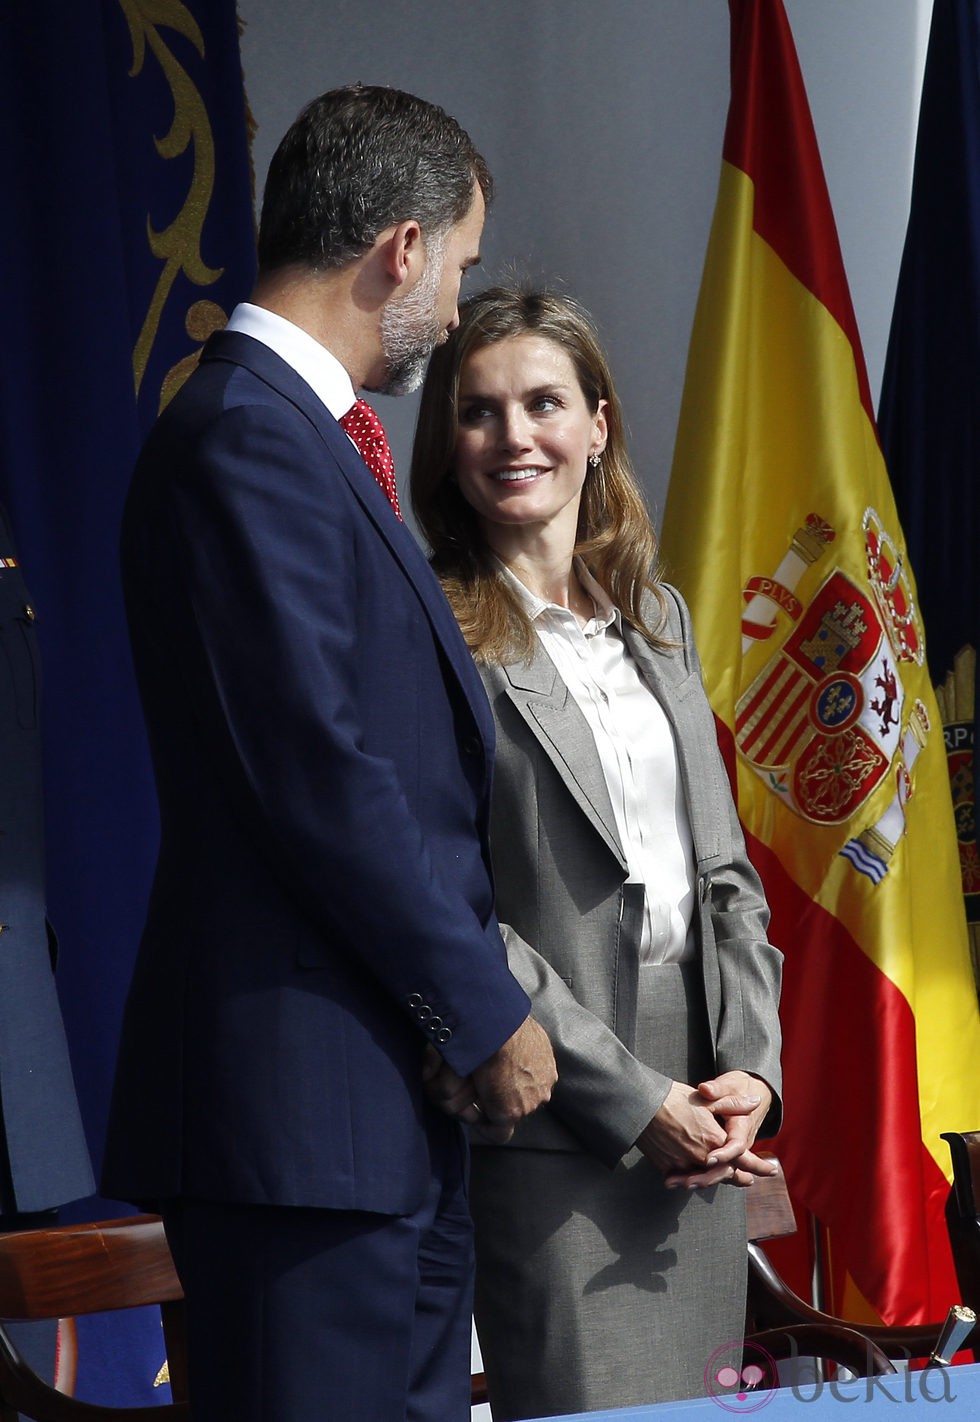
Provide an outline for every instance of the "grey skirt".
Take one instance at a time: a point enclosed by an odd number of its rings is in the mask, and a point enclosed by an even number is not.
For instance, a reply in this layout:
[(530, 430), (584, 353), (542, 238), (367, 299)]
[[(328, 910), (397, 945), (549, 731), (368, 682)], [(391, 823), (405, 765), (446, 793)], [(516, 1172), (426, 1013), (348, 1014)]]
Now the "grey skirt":
[[(705, 1191), (666, 1190), (656, 1169), (634, 1149), (614, 1172), (586, 1153), (478, 1146), (472, 1152), (471, 1206), (476, 1228), (477, 1266), (475, 1314), (495, 1422), (660, 1402), (704, 1394), (704, 1369), (715, 1350), (741, 1338), (745, 1328), (746, 1236), (743, 1192), (724, 1184)], [(642, 968), (637, 1013), (637, 1057), (666, 1074), (693, 1083), (714, 1073), (696, 964)]]

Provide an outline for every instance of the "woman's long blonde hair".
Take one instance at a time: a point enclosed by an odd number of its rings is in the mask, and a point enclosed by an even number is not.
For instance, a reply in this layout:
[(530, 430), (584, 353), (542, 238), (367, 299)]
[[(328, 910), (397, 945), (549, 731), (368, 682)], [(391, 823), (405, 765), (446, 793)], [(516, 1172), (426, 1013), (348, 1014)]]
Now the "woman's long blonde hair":
[(497, 573), (477, 515), (461, 495), (452, 474), (458, 424), (458, 390), (462, 366), (473, 351), (516, 335), (533, 334), (555, 342), (569, 354), (591, 413), (606, 400), (607, 442), (598, 468), (589, 467), (582, 493), (575, 550), (627, 621), (657, 645), (668, 645), (659, 634), (662, 616), (650, 627), (643, 609), (644, 595), (652, 593), (662, 614), (663, 600), (657, 585), (657, 540), (627, 453), (621, 409), (597, 333), (585, 309), (566, 295), (496, 286), (461, 303), (459, 326), (433, 355), (423, 388), (411, 468), (411, 499), (416, 518), (431, 547), (431, 560), (470, 648), (478, 661), (506, 663), (533, 657), (534, 631), (517, 598)]

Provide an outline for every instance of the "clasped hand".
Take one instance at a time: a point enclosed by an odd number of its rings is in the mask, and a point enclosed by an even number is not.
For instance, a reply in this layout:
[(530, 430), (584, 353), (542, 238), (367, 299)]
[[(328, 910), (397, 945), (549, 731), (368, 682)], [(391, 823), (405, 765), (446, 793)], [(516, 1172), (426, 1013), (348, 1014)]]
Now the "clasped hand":
[(750, 1186), (756, 1177), (776, 1174), (779, 1167), (750, 1149), (772, 1102), (772, 1092), (764, 1081), (743, 1071), (733, 1069), (695, 1087), (674, 1081), (663, 1104), (636, 1142), (638, 1147), (663, 1174), (666, 1185), (702, 1189), (720, 1183)]
[(427, 1046), (423, 1067), (423, 1078), (429, 1098), (443, 1111), (473, 1125), (487, 1142), (501, 1145), (510, 1139), (518, 1122), (549, 1100), (557, 1078), (557, 1070), (551, 1044), (543, 1028), (530, 1015), (495, 1054), (465, 1078), (456, 1074), (431, 1044)]

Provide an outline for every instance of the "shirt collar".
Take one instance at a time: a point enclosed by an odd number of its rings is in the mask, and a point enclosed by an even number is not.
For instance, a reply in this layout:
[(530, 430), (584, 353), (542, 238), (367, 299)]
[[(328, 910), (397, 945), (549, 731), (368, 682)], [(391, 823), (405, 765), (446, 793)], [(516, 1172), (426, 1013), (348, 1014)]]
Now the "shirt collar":
[(311, 388), (334, 418), (338, 420), (355, 404), (355, 392), (348, 372), (331, 352), (306, 331), (284, 317), (251, 303), (239, 303), (232, 313), (226, 329), (239, 332), (259, 341), (280, 356)]
[[(573, 561), (575, 572), (583, 588), (593, 600), (596, 606), (596, 616), (588, 626), (592, 631), (602, 631), (614, 624), (620, 628), (620, 613), (594, 578), (581, 558), (576, 557)], [(546, 612), (555, 612), (566, 616), (569, 610), (542, 598), (530, 591), (513, 571), (495, 555), (491, 555), (497, 568), (516, 595), (528, 618), (533, 621)]]

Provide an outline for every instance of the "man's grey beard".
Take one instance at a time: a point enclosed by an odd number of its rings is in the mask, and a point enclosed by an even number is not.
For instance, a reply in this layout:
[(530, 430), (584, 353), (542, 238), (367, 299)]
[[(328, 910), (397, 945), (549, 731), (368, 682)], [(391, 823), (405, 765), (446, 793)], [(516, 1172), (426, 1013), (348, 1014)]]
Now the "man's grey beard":
[(382, 311), (380, 329), (386, 369), (383, 383), (376, 388), (379, 394), (400, 395), (412, 392), (421, 385), (429, 358), (444, 332), (435, 317), (435, 307), (442, 279), (447, 231), (430, 235), (426, 244), (426, 265), (416, 286), (403, 299), (389, 302)]

